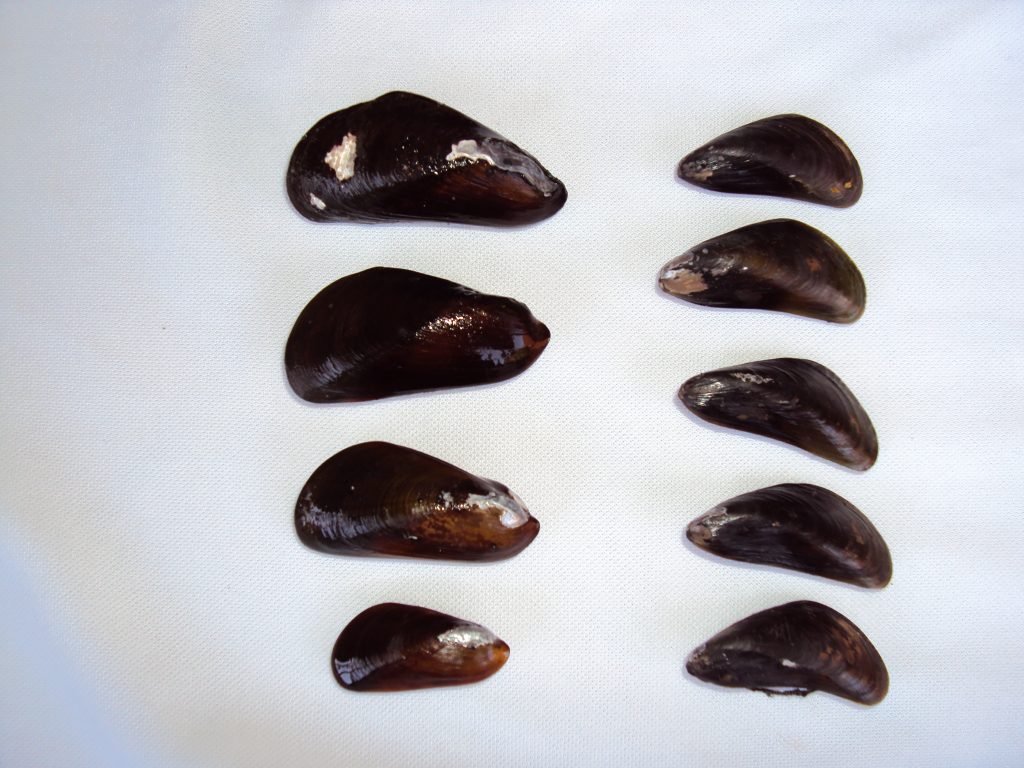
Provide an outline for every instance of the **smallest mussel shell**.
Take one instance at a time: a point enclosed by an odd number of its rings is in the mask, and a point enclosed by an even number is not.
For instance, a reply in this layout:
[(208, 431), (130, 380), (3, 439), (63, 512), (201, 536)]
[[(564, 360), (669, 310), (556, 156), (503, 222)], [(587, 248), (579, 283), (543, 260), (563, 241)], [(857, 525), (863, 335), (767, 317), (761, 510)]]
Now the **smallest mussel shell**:
[(393, 603), (384, 603), (372, 607), (359, 614), (347, 625), (338, 638), (332, 654), (332, 669), (340, 686), (357, 691), (396, 691), (474, 683), (491, 676), (503, 666), (509, 657), (510, 647), (482, 625), (422, 607)]

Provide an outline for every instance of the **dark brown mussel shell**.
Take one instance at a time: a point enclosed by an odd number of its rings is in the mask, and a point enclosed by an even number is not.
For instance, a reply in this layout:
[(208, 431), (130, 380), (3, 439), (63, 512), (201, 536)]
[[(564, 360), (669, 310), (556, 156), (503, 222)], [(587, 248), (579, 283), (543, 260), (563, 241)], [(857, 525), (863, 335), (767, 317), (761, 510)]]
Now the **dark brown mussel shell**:
[(345, 688), (358, 691), (394, 691), (467, 684), (483, 680), (498, 671), (509, 658), (510, 647), (484, 626), (425, 608), (395, 603), (384, 603), (369, 608), (354, 618), (341, 633), (333, 649), (332, 668), (336, 679)]
[(532, 365), (548, 343), (550, 332), (523, 304), (512, 299), (484, 294), (447, 280), (406, 270), (378, 267), (342, 278), (320, 291), (301, 312), (287, 342), (285, 354), (286, 372), (291, 386), (300, 397), (313, 402), (347, 402), (369, 400), (411, 392), (495, 382), (511, 378)]
[(348, 447), (327, 460), (313, 473), (301, 491), (295, 510), (295, 523), (300, 540), (313, 549), (334, 554), (389, 555), (441, 559), (489, 561), (512, 557), (530, 544), (539, 532), (539, 524), (516, 494), (501, 483), (482, 478), (426, 454), (387, 442), (369, 442)]
[(719, 556), (745, 562), (779, 566), (870, 588), (884, 587), (892, 577), (892, 562), (888, 548), (881, 536), (865, 515), (847, 500), (824, 488), (809, 484), (781, 484), (740, 495), (725, 501), (691, 522), (686, 535), (697, 546)]
[(556, 213), (566, 203), (566, 189), (536, 159), (500, 135), (463, 114), (433, 100), (408, 92), (390, 92), (368, 102), (357, 104), (321, 118), (296, 145), (287, 172), (287, 190), (292, 203), (303, 216), (315, 221), (350, 221), (371, 222), (414, 219), (492, 225), (519, 225), (539, 221)]
[(812, 601), (798, 601), (775, 607), (750, 616), (730, 626), (693, 651), (686, 662), (686, 669), (692, 675), (704, 681), (728, 687), (740, 687), (772, 694), (804, 696), (815, 691), (823, 691), (866, 705), (876, 704), (885, 697), (889, 686), (889, 676), (882, 658), (864, 633), (848, 619), (827, 606)]
[(684, 382), (678, 394), (685, 406), (699, 417), (711, 423), (773, 438), (856, 470), (867, 470), (877, 459), (878, 445), (875, 430), (865, 411), (844, 383), (828, 368), (807, 359), (780, 358), (749, 363), (700, 374)]
[(851, 323), (863, 314), (866, 297), (864, 281), (854, 262), (835, 242), (817, 229), (792, 219), (776, 219), (746, 226), (702, 242), (664, 266), (659, 274), (659, 283), (664, 292), (703, 306), (775, 310), (840, 323)]
[(689, 154), (678, 165), (678, 176), (686, 181), (714, 191), (767, 195), (790, 198), (840, 207), (850, 207), (861, 197), (863, 183), (860, 168), (853, 154), (840, 137), (821, 123), (800, 115), (788, 114), (762, 119), (727, 132)]

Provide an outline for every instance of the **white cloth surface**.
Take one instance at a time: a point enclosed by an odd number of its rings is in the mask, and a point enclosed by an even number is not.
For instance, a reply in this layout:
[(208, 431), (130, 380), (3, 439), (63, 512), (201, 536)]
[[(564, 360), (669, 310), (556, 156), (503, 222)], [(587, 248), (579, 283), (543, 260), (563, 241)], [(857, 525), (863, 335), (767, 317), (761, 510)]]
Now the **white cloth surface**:
[[(33, 766), (707, 766), (1019, 765), (1024, 757), (1024, 571), (1021, 505), (1024, 179), (1024, 6), (1020, 2), (567, 4), (433, 3), (31, 3), (0, 7), (0, 614), (0, 766)], [(568, 186), (568, 204), (549, 221), (514, 230), (438, 225), (313, 225), (287, 201), (283, 177), (295, 141), (322, 115), (399, 88), (446, 102), (522, 145)], [(324, 408), (293, 396), (283, 374), (283, 346), (298, 311), (326, 283), (376, 264), (409, 268), (524, 301), (551, 329), (552, 341), (533, 369), (503, 384)], [(511, 486), (542, 522), (540, 537), (516, 559), (486, 565), (331, 557), (304, 548), (293, 533), (293, 503), (309, 473), (336, 450), (372, 438), (405, 444)], [(706, 237), (775, 216), (797, 218), (827, 232), (857, 261), (869, 288), (866, 314), (850, 327), (773, 313), (702, 309), (662, 295), (654, 283), (660, 265)], [(817, 482), (852, 500), (876, 523), (894, 554), (894, 581), (881, 592), (702, 556), (682, 538), (686, 522), (726, 497), (778, 482)], [(889, 698), (870, 709), (826, 695), (779, 697), (702, 685), (682, 671), (688, 651), (734, 619), (797, 598), (822, 601), (848, 616), (873, 639), (892, 675)], [(778, 356), (811, 357), (838, 372), (873, 417), (882, 446), (876, 467), (858, 474), (768, 441), (710, 427), (684, 414), (674, 395), (683, 379), (714, 367)], [(345, 692), (332, 680), (328, 657), (337, 634), (354, 614), (381, 600), (419, 604), (483, 623), (511, 644), (511, 660), (496, 676), (474, 686), (388, 695)], [(832, 127), (856, 152), (866, 181), (862, 201), (846, 211), (781, 199), (712, 194), (677, 181), (674, 166), (687, 151), (742, 123), (786, 111), (809, 115)]]

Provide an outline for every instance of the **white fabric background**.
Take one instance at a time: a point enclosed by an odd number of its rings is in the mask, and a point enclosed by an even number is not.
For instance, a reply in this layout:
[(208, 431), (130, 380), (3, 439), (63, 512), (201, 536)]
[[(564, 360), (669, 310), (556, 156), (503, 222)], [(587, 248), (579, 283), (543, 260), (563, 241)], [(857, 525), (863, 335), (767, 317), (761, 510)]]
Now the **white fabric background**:
[[(604, 766), (1019, 765), (1024, 759), (1021, 434), (1024, 125), (1024, 6), (1017, 2), (592, 4), (308, 3), (28, 3), (0, 9), (0, 388), (0, 766)], [(312, 225), (290, 208), (282, 181), (293, 144), (321, 115), (394, 89), (418, 91), (466, 112), (534, 153), (570, 190), (565, 210), (541, 224), (513, 231), (440, 225)], [(327, 282), (376, 264), (410, 268), (525, 301), (553, 332), (550, 347), (528, 373), (501, 385), (318, 408), (293, 397), (283, 375), (283, 346), (298, 311)], [(401, 442), (512, 486), (542, 522), (540, 537), (518, 558), (490, 565), (334, 558), (303, 548), (292, 530), (293, 501), (309, 473), (334, 451), (369, 438)], [(847, 328), (779, 314), (705, 310), (660, 295), (654, 281), (661, 264), (700, 240), (748, 223), (780, 216), (798, 218), (832, 235), (859, 263), (870, 292), (864, 319)], [(892, 548), (896, 576), (882, 592), (704, 557), (682, 540), (688, 519), (733, 494), (788, 480), (820, 483), (848, 497), (871, 517)], [(783, 699), (701, 685), (681, 671), (688, 651), (741, 616), (793, 599), (819, 599), (852, 618), (876, 643), (892, 674), (891, 694), (875, 709), (821, 694)], [(880, 460), (867, 474), (850, 472), (775, 443), (708, 427), (683, 413), (674, 396), (684, 378), (713, 367), (776, 356), (810, 357), (836, 370), (866, 406), (880, 434)], [(357, 611), (382, 600), (417, 603), (484, 623), (510, 643), (513, 656), (500, 674), (477, 686), (391, 695), (357, 695), (338, 688), (327, 663), (336, 634)], [(679, 157), (722, 131), (777, 112), (801, 112), (827, 123), (849, 142), (864, 169), (865, 194), (852, 210), (702, 192), (673, 178)]]

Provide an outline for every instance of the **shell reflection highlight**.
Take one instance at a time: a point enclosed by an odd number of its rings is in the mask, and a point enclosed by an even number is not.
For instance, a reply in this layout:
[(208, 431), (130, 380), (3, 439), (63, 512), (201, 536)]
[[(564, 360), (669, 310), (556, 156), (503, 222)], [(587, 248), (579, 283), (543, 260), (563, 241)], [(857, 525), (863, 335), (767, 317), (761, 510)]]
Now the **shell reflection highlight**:
[(351, 446), (328, 459), (313, 473), (302, 490), (295, 511), (295, 525), (301, 542), (314, 549), (333, 554), (404, 556), (437, 559), (491, 561), (512, 557), (527, 547), (538, 534), (540, 525), (519, 497), (505, 485), (472, 474), (426, 454), (387, 442), (368, 442)]
[(481, 625), (422, 607), (393, 603), (384, 603), (369, 608), (354, 618), (339, 635), (332, 654), (332, 669), (339, 684), (348, 689), (358, 691), (394, 691), (467, 684), (482, 680), (498, 671), (509, 658), (509, 646)]
[(866, 705), (877, 704), (888, 692), (889, 676), (881, 656), (864, 633), (847, 618), (825, 605), (809, 601), (799, 601), (775, 607), (750, 616), (724, 629), (692, 652), (686, 663), (687, 672), (704, 681), (727, 687), (740, 687), (772, 694), (804, 696), (815, 691), (822, 691)]

